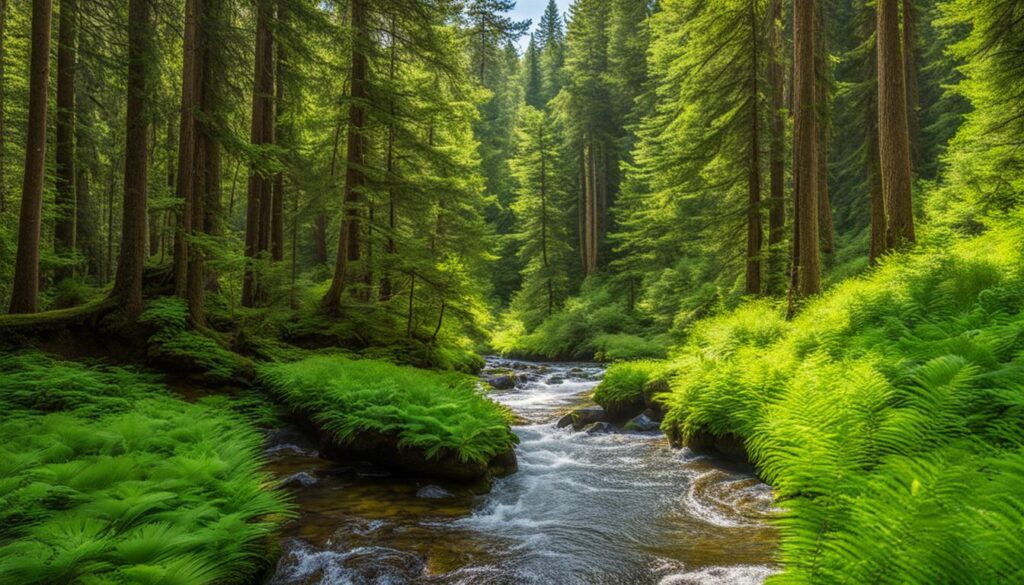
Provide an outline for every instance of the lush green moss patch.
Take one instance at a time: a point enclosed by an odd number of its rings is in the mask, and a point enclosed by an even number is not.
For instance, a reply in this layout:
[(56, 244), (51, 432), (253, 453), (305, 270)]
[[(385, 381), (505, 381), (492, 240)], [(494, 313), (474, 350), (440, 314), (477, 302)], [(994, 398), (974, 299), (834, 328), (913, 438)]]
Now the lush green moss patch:
[(1024, 512), (1015, 499), (1024, 489), (1024, 236), (1018, 226), (970, 240), (936, 242), (913, 253), (895, 257), (865, 277), (850, 280), (806, 305), (792, 322), (784, 320), (784, 306), (760, 302), (699, 324), (672, 364), (675, 370), (664, 429), (685, 439), (707, 433), (721, 437), (740, 436), (785, 511), (781, 519), (783, 572), (778, 582), (868, 582), (879, 579), (899, 583), (1016, 582), (1024, 575)]
[(188, 585), (247, 582), (267, 554), (267, 539), (288, 509), (261, 469), (260, 436), (240, 418), (175, 399), (152, 378), (123, 369), (97, 368), (31, 354), (0, 358), (0, 583), (26, 585), (40, 583), (159, 583)]
[(513, 417), (509, 411), (486, 397), (477, 389), (475, 379), (462, 374), (429, 371), (372, 360), (351, 360), (340, 357), (322, 356), (285, 364), (268, 364), (260, 368), (259, 378), (290, 406), (309, 415), (331, 433), (340, 445), (358, 439), (361, 433), (373, 432), (397, 438), (399, 446), (420, 449), (430, 458), (447, 450), (456, 453), (460, 460), (485, 464), (495, 457), (507, 452), (518, 440), (509, 427)]

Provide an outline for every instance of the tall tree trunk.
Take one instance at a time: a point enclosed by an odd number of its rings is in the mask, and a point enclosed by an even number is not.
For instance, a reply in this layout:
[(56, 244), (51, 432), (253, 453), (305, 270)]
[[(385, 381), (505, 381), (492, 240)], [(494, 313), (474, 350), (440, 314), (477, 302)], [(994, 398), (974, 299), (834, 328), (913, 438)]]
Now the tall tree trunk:
[(750, 15), (751, 52), (750, 89), (751, 110), (750, 117), (750, 156), (748, 178), (747, 241), (745, 282), (746, 294), (757, 295), (761, 293), (761, 253), (762, 249), (761, 200), (760, 127), (759, 89), (758, 78), (760, 72), (758, 39), (759, 31), (759, 19), (757, 13), (757, 3), (752, 0), (749, 7)]
[[(271, 255), (273, 260), (280, 261), (284, 258), (284, 236), (283, 203), (285, 195), (284, 178), (284, 172), (279, 172), (274, 176), (273, 193), (273, 202), (271, 222)], [(284, 85), (283, 76), (285, 67), (283, 46), (278, 43), (277, 52), (276, 99), (277, 112), (275, 118), (277, 129), (275, 137), (278, 144), (286, 147), (285, 140), (286, 131), (281, 122), (284, 109)]]
[(350, 0), (351, 23), (354, 33), (353, 47), (351, 57), (351, 80), (349, 118), (347, 133), (347, 163), (344, 193), (345, 212), (340, 229), (334, 275), (331, 286), (323, 300), (324, 307), (329, 313), (337, 314), (340, 309), (341, 295), (346, 285), (347, 273), (351, 262), (358, 261), (360, 257), (360, 225), (358, 205), (365, 180), (364, 172), (366, 141), (364, 130), (366, 123), (366, 101), (368, 97), (367, 79), (368, 67), (366, 52), (369, 42), (366, 0)]
[[(77, 157), (75, 189), (76, 203), (76, 246), (85, 258), (85, 274), (98, 281), (102, 278), (102, 245), (99, 239), (100, 216), (91, 192), (90, 178), (96, 169), (98, 157), (95, 144), (87, 131), (87, 126), (92, 118), (93, 106), (89, 100), (76, 100), (76, 145)], [(89, 85), (85, 87), (88, 92)]]
[(782, 248), (785, 234), (785, 158), (786, 154), (785, 139), (786, 125), (783, 113), (785, 107), (782, 32), (783, 27), (782, 0), (771, 0), (770, 8), (769, 33), (770, 58), (768, 73), (771, 97), (770, 130), (771, 134), (770, 157), (770, 200), (769, 215), (767, 285), (766, 289), (769, 294), (778, 294), (783, 292), (785, 256)]
[(885, 204), (887, 224), (886, 249), (899, 249), (915, 242), (912, 202), (909, 132), (899, 22), (899, 0), (878, 0), (877, 13), (877, 54), (880, 163), (883, 195)]
[(30, 69), (28, 119), (23, 190), (21, 203), (17, 250), (12, 287), (10, 313), (33, 313), (37, 311), (39, 281), (39, 249), (42, 213), (42, 202), (46, 152), (46, 136), (48, 97), (50, 34), (52, 11), (51, 0), (32, 0), (32, 41)]
[(831, 100), (830, 89), (830, 64), (828, 58), (827, 16), (825, 12), (825, 2), (815, 2), (815, 56), (817, 131), (818, 224), (821, 251), (829, 258), (835, 254), (835, 241), (830, 196), (828, 167), (830, 130)]
[(553, 312), (554, 304), (553, 283), (549, 265), (548, 248), (548, 224), (547, 169), (546, 152), (544, 128), (544, 120), (540, 126), (540, 132), (538, 148), (540, 155), (540, 177), (541, 221), (541, 238), (542, 264), (547, 283), (547, 309), (546, 313), (549, 317)]
[[(396, 222), (395, 154), (395, 125), (394, 121), (396, 114), (394, 98), (392, 96), (389, 106), (389, 112), (391, 119), (388, 125), (386, 155), (386, 178), (388, 185), (388, 230), (385, 245), (384, 273), (381, 279), (380, 288), (380, 300), (385, 301), (390, 300), (394, 293), (391, 273), (393, 269), (394, 257), (397, 251), (395, 238)], [(396, 76), (397, 60), (397, 40), (395, 36), (395, 17), (392, 13), (390, 20), (389, 72), (388, 76), (389, 82), (393, 82)]]
[(795, 246), (796, 268), (796, 297), (804, 297), (818, 293), (820, 288), (818, 213), (818, 159), (815, 98), (815, 19), (814, 0), (794, 0), (794, 142), (795, 216), (797, 225)]
[(177, 212), (177, 227), (174, 238), (174, 252), (173, 269), (176, 295), (182, 298), (187, 298), (189, 251), (188, 236), (192, 230), (193, 205), (195, 196), (194, 189), (194, 173), (196, 118), (198, 99), (196, 94), (198, 62), (201, 58), (198, 47), (199, 21), (202, 8), (202, 0), (186, 0), (182, 76), (180, 122), (178, 135), (179, 145), (178, 153), (176, 190), (180, 203), (180, 208)]
[[(260, 295), (256, 263), (262, 252), (268, 251), (271, 208), (271, 180), (254, 167), (250, 172), (246, 221), (245, 253), (247, 261), (243, 284), (242, 305), (249, 307), (256, 306)], [(271, 143), (273, 110), (274, 83), (273, 76), (273, 41), (270, 26), (271, 7), (269, 0), (260, 0), (257, 9), (255, 76), (252, 105), (251, 144), (262, 145)]]
[(142, 287), (144, 263), (146, 256), (147, 164), (147, 146), (148, 114), (147, 110), (149, 69), (154, 57), (149, 51), (150, 35), (150, 0), (129, 0), (129, 53), (126, 118), (126, 143), (122, 237), (116, 276), (112, 294), (120, 300), (126, 313), (131, 316), (137, 316), (142, 310), (143, 304)]
[[(58, 18), (56, 139), (55, 158), (55, 196), (54, 251), (64, 261), (69, 261), (75, 249), (76, 237), (75, 212), (74, 171), (75, 87), (75, 71), (78, 9), (77, 0), (61, 0)], [(73, 275), (71, 265), (57, 268), (56, 281)]]
[[(7, 201), (6, 193), (5, 166), (6, 162), (5, 155), (5, 119), (6, 97), (6, 85), (4, 59), (0, 57), (0, 215), (6, 211)], [(6, 29), (7, 5), (7, 0), (0, 0), (0, 56), (5, 55), (5, 50), (4, 41)]]
[(912, 169), (921, 167), (923, 154), (920, 134), (919, 101), (918, 75), (915, 61), (916, 39), (916, 17), (912, 0), (901, 0), (903, 21), (902, 35), (903, 65), (905, 80), (906, 109), (908, 120), (908, 129), (911, 153)]

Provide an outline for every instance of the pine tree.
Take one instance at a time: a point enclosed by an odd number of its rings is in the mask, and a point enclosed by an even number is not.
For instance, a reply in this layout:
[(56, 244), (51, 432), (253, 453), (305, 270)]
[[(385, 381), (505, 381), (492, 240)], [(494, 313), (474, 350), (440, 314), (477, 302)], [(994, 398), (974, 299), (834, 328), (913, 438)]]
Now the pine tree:
[(899, 26), (899, 0), (879, 0), (877, 8), (877, 41), (879, 140), (882, 193), (885, 204), (887, 233), (886, 240), (886, 249), (899, 249), (915, 242), (915, 236), (911, 187), (911, 160), (904, 67)]
[(52, 7), (51, 0), (32, 0), (32, 13), (30, 86), (23, 189), (21, 203), (17, 251), (10, 308), (10, 313), (33, 313), (37, 311), (39, 286), (39, 250), (42, 213), (43, 184), (45, 171), (49, 68), (50, 34)]
[(466, 16), (469, 22), (469, 34), (472, 39), (471, 44), (472, 63), (479, 83), (489, 87), (492, 82), (487, 73), (496, 74), (492, 69), (501, 58), (501, 52), (508, 43), (514, 42), (529, 30), (530, 20), (516, 21), (505, 15), (515, 7), (515, 0), (471, 0), (466, 9)]
[(818, 212), (818, 156), (815, 99), (816, 94), (815, 57), (815, 13), (813, 0), (794, 0), (794, 82), (794, 133), (793, 162), (795, 215), (794, 219), (793, 274), (791, 296), (804, 297), (819, 293), (820, 287)]
[[(62, 257), (62, 263), (69, 263), (75, 248), (75, 172), (74, 168), (75, 100), (75, 63), (76, 59), (78, 7), (77, 0), (61, 0), (58, 21), (56, 131), (55, 155), (56, 183), (54, 238), (54, 251)], [(57, 268), (57, 281), (73, 273), (68, 264)]]
[(139, 316), (143, 307), (142, 284), (146, 250), (147, 183), (148, 171), (147, 150), (148, 113), (150, 65), (154, 56), (149, 46), (151, 36), (150, 5), (148, 0), (132, 0), (129, 5), (129, 59), (126, 125), (126, 146), (124, 184), (124, 199), (121, 244), (116, 276), (112, 294), (122, 302), (125, 312), (131, 316)]
[(547, 105), (559, 92), (563, 86), (562, 74), (565, 58), (565, 33), (562, 19), (555, 0), (549, 0), (538, 26), (538, 43), (541, 84), (540, 102)]
[(523, 266), (522, 287), (515, 296), (513, 306), (519, 308), (527, 327), (531, 329), (553, 313), (564, 299), (568, 282), (567, 269), (571, 253), (564, 211), (568, 204), (568, 198), (557, 177), (557, 170), (561, 164), (556, 136), (551, 132), (554, 125), (550, 114), (525, 105), (520, 111), (517, 152), (512, 164), (517, 183), (517, 198), (513, 206), (516, 219), (516, 240), (519, 246), (518, 253)]

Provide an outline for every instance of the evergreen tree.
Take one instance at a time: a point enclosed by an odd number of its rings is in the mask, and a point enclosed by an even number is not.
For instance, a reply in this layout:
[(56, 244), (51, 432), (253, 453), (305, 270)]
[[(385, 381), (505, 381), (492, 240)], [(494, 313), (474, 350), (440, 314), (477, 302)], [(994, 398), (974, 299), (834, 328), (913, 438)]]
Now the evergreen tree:
[(513, 307), (518, 308), (528, 329), (534, 328), (545, 318), (551, 316), (565, 298), (568, 284), (567, 268), (571, 258), (570, 238), (564, 210), (569, 206), (568, 196), (558, 178), (558, 168), (563, 166), (550, 114), (525, 105), (520, 111), (516, 157), (511, 162), (517, 182), (517, 199), (513, 205), (516, 221), (518, 252), (523, 267), (522, 286), (515, 296)]

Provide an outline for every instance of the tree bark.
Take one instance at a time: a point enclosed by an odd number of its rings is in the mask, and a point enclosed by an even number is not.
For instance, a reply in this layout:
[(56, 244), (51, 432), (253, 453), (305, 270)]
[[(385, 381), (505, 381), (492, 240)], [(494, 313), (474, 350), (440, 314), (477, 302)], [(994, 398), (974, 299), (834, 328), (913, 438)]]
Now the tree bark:
[(828, 166), (830, 131), (830, 67), (827, 48), (827, 21), (824, 2), (815, 2), (815, 58), (817, 129), (818, 135), (817, 139), (818, 221), (820, 244), (820, 250), (830, 258), (835, 252), (835, 241), (830, 196)]
[(887, 228), (886, 249), (900, 249), (915, 242), (912, 202), (909, 134), (905, 82), (899, 25), (899, 0), (878, 0), (877, 13), (877, 54), (880, 163), (883, 195), (886, 210)]
[(42, 213), (42, 202), (46, 152), (46, 136), (48, 97), (50, 34), (52, 11), (51, 0), (32, 0), (32, 42), (29, 87), (29, 99), (25, 165), (18, 237), (18, 243), (12, 287), (10, 313), (35, 313), (38, 307), (39, 273), (39, 247)]
[[(78, 9), (77, 0), (61, 0), (58, 18), (57, 79), (56, 101), (55, 192), (54, 252), (65, 261), (69, 260), (76, 247), (74, 144), (75, 112), (75, 71)], [(72, 266), (62, 266), (56, 270), (56, 281), (61, 280), (73, 274)]]
[[(6, 193), (5, 166), (6, 162), (5, 155), (5, 124), (6, 90), (4, 59), (0, 58), (0, 215), (6, 211), (7, 201)], [(7, 6), (7, 0), (0, 0), (0, 56), (5, 55), (5, 50), (4, 41), (6, 28)]]
[(794, 0), (794, 170), (797, 231), (795, 244), (796, 270), (796, 297), (805, 297), (818, 293), (820, 288), (818, 213), (818, 158), (815, 98), (815, 15), (813, 0)]
[(122, 237), (116, 276), (112, 294), (121, 302), (126, 313), (133, 317), (141, 313), (143, 305), (142, 288), (143, 272), (146, 255), (147, 167), (148, 98), (147, 85), (150, 67), (154, 57), (149, 51), (150, 31), (150, 0), (129, 0), (129, 53), (126, 120), (126, 143)]
[(368, 67), (366, 51), (369, 41), (367, 27), (367, 5), (365, 0), (350, 0), (351, 23), (354, 33), (351, 61), (349, 122), (347, 132), (347, 163), (344, 193), (345, 211), (339, 235), (334, 275), (331, 286), (323, 300), (324, 307), (330, 314), (337, 314), (340, 309), (341, 296), (345, 288), (349, 264), (360, 259), (360, 220), (357, 206), (360, 200), (361, 190), (365, 180), (363, 168), (365, 161), (366, 138), (363, 131), (366, 121), (367, 79)]
[(760, 119), (758, 78), (759, 72), (759, 49), (758, 45), (759, 21), (757, 15), (756, 2), (752, 0), (750, 4), (751, 47), (750, 96), (751, 103), (750, 154), (748, 178), (747, 237), (745, 288), (746, 294), (757, 295), (761, 293), (761, 257), (762, 239), (761, 208)]
[(187, 298), (189, 253), (188, 236), (192, 230), (193, 205), (195, 196), (194, 190), (195, 128), (195, 117), (197, 105), (196, 87), (198, 62), (200, 58), (198, 46), (199, 22), (202, 0), (186, 0), (184, 33), (180, 121), (178, 137), (179, 142), (177, 172), (177, 195), (180, 200), (180, 208), (177, 212), (177, 227), (174, 238), (174, 252), (173, 269), (176, 295), (182, 298)]
[(770, 173), (770, 205), (769, 212), (767, 285), (766, 289), (769, 294), (780, 294), (784, 289), (784, 271), (785, 257), (782, 247), (785, 233), (785, 158), (786, 154), (785, 141), (786, 124), (782, 111), (785, 107), (782, 32), (783, 27), (782, 0), (771, 0), (770, 9), (770, 26), (769, 35), (770, 57), (768, 74), (771, 94), (770, 128), (771, 136), (769, 173)]
[[(284, 236), (283, 203), (285, 195), (284, 172), (279, 172), (274, 176), (273, 193), (273, 202), (271, 222), (271, 255), (273, 260), (278, 261), (283, 260), (284, 252)], [(283, 79), (284, 67), (284, 48), (278, 43), (276, 69), (276, 104), (277, 112), (275, 116), (275, 121), (277, 128), (275, 135), (278, 144), (284, 146), (286, 131), (281, 122), (284, 105), (284, 83)]]
[[(263, 174), (260, 169), (252, 168), (250, 172), (246, 224), (245, 253), (247, 261), (243, 284), (242, 306), (253, 307), (257, 305), (260, 295), (256, 263), (262, 252), (268, 251), (272, 193), (270, 179)], [(251, 143), (255, 145), (264, 145), (272, 142), (273, 97), (275, 92), (273, 76), (273, 41), (269, 23), (271, 8), (269, 0), (260, 0), (257, 10), (255, 76), (252, 105)]]

